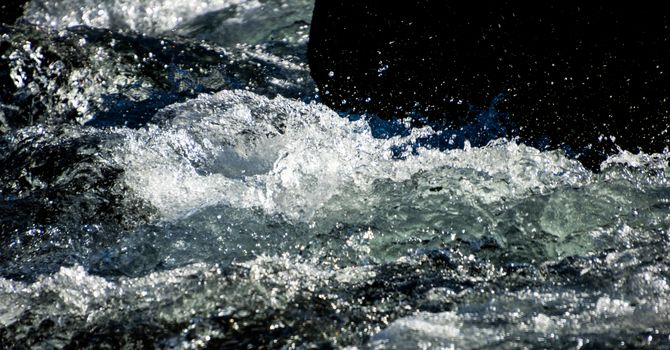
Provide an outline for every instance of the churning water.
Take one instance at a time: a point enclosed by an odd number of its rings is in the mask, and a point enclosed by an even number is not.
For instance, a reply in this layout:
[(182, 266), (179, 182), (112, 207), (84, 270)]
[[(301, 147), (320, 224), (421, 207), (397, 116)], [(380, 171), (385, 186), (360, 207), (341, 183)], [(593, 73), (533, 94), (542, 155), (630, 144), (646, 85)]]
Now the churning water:
[(0, 344), (2, 348), (317, 348), (346, 347), (365, 349), (412, 348), (670, 348), (670, 172), (667, 154), (619, 154), (602, 164), (600, 173), (593, 173), (557, 151), (540, 150), (500, 137), (496, 113), (483, 114), (476, 124), (457, 130), (416, 127), (404, 121), (382, 121), (372, 116), (339, 114), (320, 104), (304, 58), (312, 4), (307, 0), (91, 1), (33, 0), (17, 25), (1, 27), (0, 86)]

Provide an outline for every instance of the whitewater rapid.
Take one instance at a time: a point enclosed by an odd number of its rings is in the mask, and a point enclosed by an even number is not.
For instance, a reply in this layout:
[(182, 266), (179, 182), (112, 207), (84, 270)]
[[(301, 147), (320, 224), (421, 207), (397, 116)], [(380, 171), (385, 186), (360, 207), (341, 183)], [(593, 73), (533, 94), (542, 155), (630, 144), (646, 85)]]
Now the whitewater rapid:
[(499, 118), (491, 111), (464, 129), (417, 127), (407, 120), (384, 121), (371, 115), (338, 113), (320, 103), (304, 57), (311, 10), (310, 1), (213, 1), (183, 2), (114, 0), (94, 2), (30, 1), (21, 22), (1, 28), (3, 83), (0, 140), (0, 342), (4, 347), (65, 348), (350, 348), (354, 349), (451, 348), (461, 349), (670, 347), (670, 195), (668, 154), (621, 153), (605, 161), (597, 174), (558, 150), (542, 150), (499, 136)]

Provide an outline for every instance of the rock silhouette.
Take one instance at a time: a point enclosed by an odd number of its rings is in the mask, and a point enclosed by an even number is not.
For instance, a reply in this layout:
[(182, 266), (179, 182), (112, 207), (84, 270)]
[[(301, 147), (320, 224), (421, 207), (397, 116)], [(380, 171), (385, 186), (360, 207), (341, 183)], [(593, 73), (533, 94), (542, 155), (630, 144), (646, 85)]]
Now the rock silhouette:
[(412, 7), (400, 2), (376, 1), (317, 1), (311, 29), (308, 55), (312, 75), (319, 87), (322, 101), (335, 109), (376, 114), (384, 118), (419, 116), (427, 120), (446, 122), (455, 126), (463, 125), (489, 107), (508, 116), (510, 135), (535, 146), (561, 148), (590, 168), (597, 169), (601, 161), (621, 148), (631, 151), (659, 152), (669, 145), (668, 126), (670, 119), (670, 29), (666, 5), (603, 2), (549, 1), (531, 3), (508, 1), (475, 2), (432, 0), (414, 1)]

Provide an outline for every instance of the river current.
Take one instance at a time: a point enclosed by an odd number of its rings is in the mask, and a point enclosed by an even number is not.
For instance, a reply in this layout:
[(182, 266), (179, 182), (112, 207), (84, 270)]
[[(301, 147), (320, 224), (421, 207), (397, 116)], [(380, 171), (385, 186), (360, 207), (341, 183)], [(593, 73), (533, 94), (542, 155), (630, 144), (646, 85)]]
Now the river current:
[(0, 26), (0, 343), (1, 349), (122, 348), (126, 349), (313, 348), (385, 349), (670, 348), (670, 154), (621, 153), (606, 160), (596, 174), (558, 150), (540, 150), (505, 137), (496, 111), (484, 112), (477, 121), (458, 130), (415, 125), (407, 120), (385, 121), (370, 115), (338, 113), (321, 104), (305, 58), (312, 4), (309, 0), (206, 0), (177, 2), (164, 0), (32, 0), (16, 25)]

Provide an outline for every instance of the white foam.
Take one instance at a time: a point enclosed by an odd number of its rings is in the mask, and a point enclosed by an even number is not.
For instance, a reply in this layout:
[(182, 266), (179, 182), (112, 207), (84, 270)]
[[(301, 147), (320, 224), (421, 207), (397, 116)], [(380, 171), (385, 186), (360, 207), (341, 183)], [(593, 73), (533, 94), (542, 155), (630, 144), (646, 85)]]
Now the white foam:
[(273, 99), (242, 91), (222, 91), (168, 107), (156, 119), (174, 115), (169, 123), (138, 131), (118, 130), (128, 139), (117, 151), (117, 160), (126, 170), (126, 181), (134, 191), (157, 207), (165, 218), (174, 219), (209, 205), (222, 204), (243, 208), (260, 208), (269, 214), (282, 214), (293, 220), (308, 222), (320, 211), (334, 211), (373, 207), (388, 200), (388, 193), (402, 191), (402, 187), (415, 182), (419, 189), (407, 188), (409, 197), (442, 185), (440, 195), (458, 202), (486, 204), (543, 192), (559, 186), (580, 186), (589, 182), (592, 176), (576, 162), (567, 159), (557, 152), (543, 152), (511, 141), (499, 140), (480, 148), (475, 147), (445, 151), (420, 148), (417, 153), (407, 152), (402, 159), (394, 159), (391, 149), (395, 146), (413, 144), (417, 138), (434, 132), (428, 128), (414, 129), (409, 136), (384, 139), (374, 138), (366, 121), (348, 121), (322, 105), (314, 103), (309, 104), (280, 97)]
[(619, 149), (619, 153), (608, 157), (601, 165), (601, 170), (604, 170), (614, 165), (621, 164), (636, 168), (641, 168), (666, 169), (668, 165), (668, 161), (670, 160), (670, 152), (667, 147), (662, 153), (647, 154), (642, 152), (636, 153), (636, 154), (626, 150)]
[(60, 0), (32, 0), (28, 5), (24, 18), (29, 21), (38, 25), (62, 28), (84, 25), (94, 27), (118, 30), (132, 30), (149, 34), (166, 32), (175, 28), (180, 24), (208, 12), (220, 10), (232, 6), (239, 6), (246, 9), (261, 6), (260, 2), (255, 0), (250, 1), (242, 0), (204, 0), (182, 1), (158, 0), (144, 1), (128, 0), (82, 1)]

